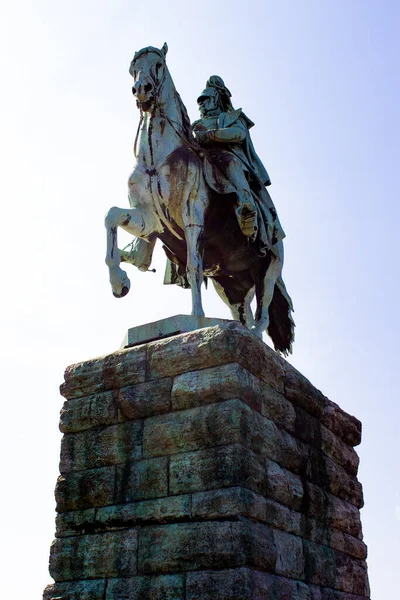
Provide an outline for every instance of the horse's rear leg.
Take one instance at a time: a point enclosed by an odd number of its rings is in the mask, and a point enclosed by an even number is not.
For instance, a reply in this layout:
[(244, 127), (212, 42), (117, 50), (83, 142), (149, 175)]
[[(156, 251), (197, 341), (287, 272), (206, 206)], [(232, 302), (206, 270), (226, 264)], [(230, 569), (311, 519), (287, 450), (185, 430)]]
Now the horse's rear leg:
[(255, 319), (255, 323), (251, 329), (257, 336), (261, 338), (264, 331), (268, 328), (270, 319), (269, 314), (269, 309), (273, 296), (276, 282), (282, 271), (283, 264), (281, 259), (274, 255), (272, 255), (270, 263), (264, 278), (262, 281), (257, 283), (256, 288), (257, 307)]
[(130, 286), (130, 281), (125, 271), (119, 267), (121, 260), (118, 247), (117, 236), (118, 227), (121, 227), (133, 235), (138, 236), (143, 233), (145, 226), (140, 210), (136, 208), (124, 209), (113, 207), (108, 212), (105, 219), (105, 225), (107, 233), (107, 244), (106, 263), (109, 269), (109, 276), (114, 296), (119, 298), (124, 296), (129, 292)]
[(216, 278), (212, 278), (215, 290), (219, 296), (230, 309), (233, 319), (238, 321), (250, 329), (254, 324), (254, 319), (251, 307), (251, 303), (254, 297), (254, 288), (251, 288), (243, 298), (243, 299), (237, 302), (231, 301), (228, 297), (224, 286)]

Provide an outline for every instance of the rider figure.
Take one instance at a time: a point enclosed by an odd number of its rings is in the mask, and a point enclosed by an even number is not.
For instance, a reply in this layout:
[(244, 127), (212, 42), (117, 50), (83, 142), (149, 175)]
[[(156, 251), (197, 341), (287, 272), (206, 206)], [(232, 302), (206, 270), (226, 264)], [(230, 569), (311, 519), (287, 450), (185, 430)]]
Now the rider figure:
[(234, 109), (230, 100), (231, 94), (220, 77), (214, 75), (209, 78), (206, 87), (197, 100), (202, 118), (193, 123), (194, 136), (201, 146), (207, 149), (207, 157), (222, 173), (236, 193), (237, 201), (235, 210), (241, 231), (253, 242), (258, 241), (258, 249), (262, 255), (266, 249), (270, 249), (285, 236), (279, 221), (275, 208), (266, 188), (271, 182), (267, 172), (255, 151), (248, 130), (255, 125), (240, 109)]

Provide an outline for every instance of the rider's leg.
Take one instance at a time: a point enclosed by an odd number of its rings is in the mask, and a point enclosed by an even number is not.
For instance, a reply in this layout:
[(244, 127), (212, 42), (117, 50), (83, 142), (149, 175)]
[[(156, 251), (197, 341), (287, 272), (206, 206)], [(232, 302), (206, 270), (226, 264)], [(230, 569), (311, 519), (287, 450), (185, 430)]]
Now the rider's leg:
[(225, 174), (230, 183), (235, 187), (238, 199), (238, 203), (235, 211), (238, 219), (239, 225), (244, 235), (253, 240), (255, 239), (257, 232), (257, 212), (255, 204), (243, 167), (239, 161), (231, 160), (227, 166)]

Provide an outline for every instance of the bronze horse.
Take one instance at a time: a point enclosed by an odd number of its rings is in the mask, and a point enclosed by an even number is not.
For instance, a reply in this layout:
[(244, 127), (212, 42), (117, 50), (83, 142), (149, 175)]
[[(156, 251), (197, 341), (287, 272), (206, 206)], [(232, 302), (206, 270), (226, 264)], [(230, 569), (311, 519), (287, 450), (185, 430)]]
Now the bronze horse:
[[(106, 263), (109, 267), (110, 281), (114, 295), (121, 298), (130, 290), (130, 282), (125, 271), (120, 268), (121, 260), (135, 264), (135, 259), (117, 248), (117, 230), (119, 226), (149, 244), (150, 253), (157, 238), (161, 240), (168, 258), (190, 286), (192, 295), (192, 315), (204, 316), (201, 298), (201, 285), (205, 276), (212, 280), (218, 294), (229, 307), (233, 316), (261, 337), (264, 330), (268, 332), (276, 349), (284, 354), (290, 353), (294, 335), (294, 323), (292, 317), (292, 306), (281, 276), (283, 264), (283, 243), (279, 242), (261, 257), (240, 230), (234, 211), (234, 194), (221, 196), (207, 184), (204, 174), (204, 163), (206, 151), (199, 146), (194, 137), (186, 109), (174, 85), (166, 64), (167, 45), (160, 49), (148, 47), (136, 53), (131, 65), (131, 73), (134, 79), (133, 92), (140, 110), (141, 116), (135, 147), (136, 164), (128, 182), (130, 209), (111, 208), (106, 217), (107, 241)], [(255, 294), (257, 304), (254, 318), (250, 304)]]

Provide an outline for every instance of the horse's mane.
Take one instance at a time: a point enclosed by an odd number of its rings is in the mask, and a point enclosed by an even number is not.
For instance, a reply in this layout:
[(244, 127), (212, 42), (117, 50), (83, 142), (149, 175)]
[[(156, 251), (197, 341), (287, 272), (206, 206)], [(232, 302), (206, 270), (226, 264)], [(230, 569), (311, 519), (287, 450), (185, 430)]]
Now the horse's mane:
[(195, 147), (196, 149), (200, 147), (198, 143), (193, 135), (191, 122), (185, 106), (182, 100), (180, 95), (175, 88), (174, 90), (177, 101), (182, 118), (182, 124), (183, 132), (185, 136), (186, 140), (190, 145)]

